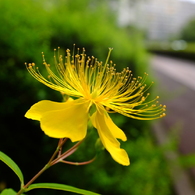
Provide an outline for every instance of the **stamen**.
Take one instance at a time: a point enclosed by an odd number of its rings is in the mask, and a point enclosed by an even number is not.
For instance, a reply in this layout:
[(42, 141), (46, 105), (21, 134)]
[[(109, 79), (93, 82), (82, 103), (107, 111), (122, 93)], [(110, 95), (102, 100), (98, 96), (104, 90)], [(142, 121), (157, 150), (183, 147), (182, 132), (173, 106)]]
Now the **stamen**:
[(43, 51), (42, 54), (43, 63), (48, 73), (48, 77), (45, 78), (40, 72), (38, 67), (36, 67), (35, 63), (25, 63), (26, 68), (34, 78), (51, 88), (69, 96), (90, 100), (94, 103), (104, 105), (107, 111), (118, 112), (126, 116), (138, 119), (148, 120), (165, 116), (166, 106), (160, 104), (158, 103), (159, 95), (152, 100), (146, 102), (146, 100), (150, 95), (150, 93), (145, 94), (150, 88), (154, 82), (147, 86), (145, 82), (148, 76), (146, 72), (143, 76), (134, 77), (129, 67), (125, 68), (120, 72), (116, 72), (116, 64), (109, 60), (112, 49), (110, 48), (104, 65), (93, 56), (87, 57), (85, 53), (85, 48), (82, 49), (82, 53), (78, 47), (75, 55), (75, 45), (74, 43), (72, 55), (69, 49), (66, 50), (66, 55), (64, 58), (60, 53), (60, 48), (58, 47), (58, 54), (56, 54), (57, 50), (54, 48), (54, 63), (57, 70), (57, 75), (52, 70), (50, 64), (46, 63), (45, 57)]

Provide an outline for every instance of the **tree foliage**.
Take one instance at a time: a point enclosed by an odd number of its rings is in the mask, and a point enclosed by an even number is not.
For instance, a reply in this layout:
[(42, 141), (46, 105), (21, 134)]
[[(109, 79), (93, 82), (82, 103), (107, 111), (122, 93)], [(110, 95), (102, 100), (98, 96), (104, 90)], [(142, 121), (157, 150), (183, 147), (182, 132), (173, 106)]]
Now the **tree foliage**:
[(194, 18), (188, 22), (183, 28), (181, 31), (180, 36), (180, 38), (188, 42), (195, 42), (195, 32), (194, 34), (195, 30), (195, 18)]

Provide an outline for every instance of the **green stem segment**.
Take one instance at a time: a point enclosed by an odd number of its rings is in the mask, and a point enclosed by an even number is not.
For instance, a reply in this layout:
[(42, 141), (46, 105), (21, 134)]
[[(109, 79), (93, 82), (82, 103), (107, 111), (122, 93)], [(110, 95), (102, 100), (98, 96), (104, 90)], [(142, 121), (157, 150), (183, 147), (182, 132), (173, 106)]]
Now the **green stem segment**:
[(19, 195), (26, 191), (27, 187), (35, 181), (43, 172), (51, 166), (52, 165), (46, 164), (32, 179), (25, 185), (19, 190), (21, 191), (17, 191), (19, 192), (15, 195)]
[(26, 190), (30, 184), (32, 184), (42, 173), (50, 167), (52, 166), (51, 164), (53, 160), (58, 153), (61, 149), (61, 148), (67, 139), (60, 139), (57, 147), (55, 151), (52, 156), (48, 162), (35, 176), (25, 185), (20, 189), (16, 195), (19, 195), (26, 191)]
[[(77, 143), (71, 148), (62, 154), (61, 153), (62, 148), (63, 144), (67, 141), (66, 137), (65, 139), (60, 139), (57, 147), (55, 151), (52, 156), (48, 162), (33, 178), (25, 185), (20, 189), (16, 195), (20, 195), (24, 192), (26, 192), (28, 187), (46, 170), (50, 167), (54, 165), (59, 162), (61, 162), (74, 165), (83, 165), (88, 164), (94, 161), (95, 158), (89, 161), (79, 163), (75, 163), (67, 161), (64, 161), (65, 158), (69, 156), (76, 151), (78, 147), (83, 141), (83, 140)], [(58, 157), (57, 155), (58, 153)]]
[(53, 165), (61, 161), (67, 157), (69, 156), (76, 151), (78, 147), (83, 141), (82, 139), (81, 141), (77, 143), (71, 148), (59, 156), (54, 160), (51, 162), (51, 165)]

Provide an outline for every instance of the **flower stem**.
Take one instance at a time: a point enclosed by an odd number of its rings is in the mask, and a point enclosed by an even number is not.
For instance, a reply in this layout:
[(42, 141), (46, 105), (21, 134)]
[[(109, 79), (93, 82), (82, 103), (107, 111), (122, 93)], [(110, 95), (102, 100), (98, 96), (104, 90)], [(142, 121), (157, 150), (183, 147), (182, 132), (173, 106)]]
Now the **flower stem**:
[(69, 156), (76, 151), (78, 147), (83, 141), (82, 139), (81, 141), (77, 142), (74, 146), (59, 156), (54, 160), (51, 162), (51, 165), (53, 165), (59, 162)]
[(26, 190), (30, 184), (32, 184), (45, 170), (52, 166), (52, 164), (51, 163), (57, 154), (61, 149), (61, 148), (63, 145), (67, 140), (66, 138), (64, 139), (60, 139), (57, 147), (55, 151), (52, 156), (48, 162), (35, 176), (25, 185), (20, 189), (16, 195), (19, 195), (26, 191)]
[(72, 165), (86, 165), (91, 163), (96, 159), (96, 155), (94, 158), (88, 161), (82, 162), (72, 162), (63, 160), (60, 162)]
[(61, 149), (63, 145), (67, 140), (67, 138), (63, 139), (60, 139), (58, 143), (58, 145), (55, 151), (47, 164), (50, 164), (53, 160), (59, 151), (61, 151)]
[[(76, 151), (78, 147), (83, 141), (83, 140), (77, 143), (72, 147), (68, 150), (62, 154), (61, 153), (62, 148), (63, 144), (67, 141), (67, 138), (63, 139), (60, 139), (58, 143), (58, 145), (55, 151), (46, 165), (31, 179), (28, 183), (21, 187), (21, 188), (16, 195), (20, 195), (24, 192), (28, 191), (28, 187), (46, 170), (50, 167), (57, 163), (62, 161), (64, 159), (69, 156)], [(77, 165), (82, 165), (91, 163), (94, 159), (92, 159), (92, 160), (84, 162), (78, 163), (73, 163), (69, 162), (68, 164)], [(63, 162), (66, 163), (66, 161)], [(58, 153), (58, 157), (57, 155)]]
[(15, 195), (19, 195), (26, 191), (27, 187), (37, 179), (43, 172), (51, 166), (52, 165), (46, 164), (32, 179), (25, 185), (19, 190), (21, 191), (17, 191), (19, 192)]

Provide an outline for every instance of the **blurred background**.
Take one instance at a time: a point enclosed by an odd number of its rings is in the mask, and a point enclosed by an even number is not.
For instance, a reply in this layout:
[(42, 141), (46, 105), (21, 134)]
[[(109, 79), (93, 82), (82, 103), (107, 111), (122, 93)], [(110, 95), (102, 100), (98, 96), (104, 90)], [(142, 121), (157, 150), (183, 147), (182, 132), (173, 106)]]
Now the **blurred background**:
[[(67, 48), (72, 49), (74, 42), (80, 48), (85, 47), (87, 55), (96, 57), (101, 61), (105, 61), (110, 46), (114, 48), (111, 58), (119, 71), (128, 66), (133, 72), (135, 76), (141, 76), (146, 72), (150, 73), (146, 83), (150, 85), (151, 81), (156, 81), (150, 90), (151, 96), (160, 95), (162, 103), (167, 105), (167, 116), (154, 122), (134, 120), (117, 114), (112, 115), (114, 121), (127, 134), (128, 142), (121, 143), (128, 153), (131, 160), (131, 166), (123, 167), (115, 162), (106, 151), (102, 152), (96, 161), (86, 166), (76, 166), (61, 164), (57, 164), (38, 178), (36, 182), (51, 182), (66, 184), (107, 195), (162, 195), (176, 195), (181, 194), (175, 181), (181, 175), (173, 174), (172, 170), (179, 166), (186, 170), (189, 184), (187, 190), (191, 191), (185, 195), (192, 193), (195, 179), (195, 172), (193, 168), (195, 161), (194, 121), (195, 117), (194, 87), (195, 69), (195, 5), (194, 1), (166, 0), (49, 0), (16, 0), (0, 0), (0, 81), (1, 85), (0, 124), (0, 150), (12, 158), (19, 166), (24, 174), (25, 182), (29, 181), (44, 165), (48, 160), (56, 147), (58, 140), (47, 137), (41, 130), (38, 122), (24, 118), (25, 112), (36, 102), (46, 99), (56, 101), (61, 101), (61, 95), (38, 82), (26, 70), (24, 63), (35, 62), (41, 69), (42, 63), (41, 51), (45, 54), (46, 62), (53, 64), (53, 49), (59, 46), (62, 52)], [(83, 161), (91, 159), (94, 155), (94, 145), (97, 137), (92, 130), (82, 147), (69, 159), (75, 161)], [(12, 171), (0, 161), (0, 191), (7, 187), (19, 190), (19, 181)], [(31, 195), (73, 194), (48, 190), (36, 190), (27, 193)], [(179, 187), (186, 190), (185, 181)]]

